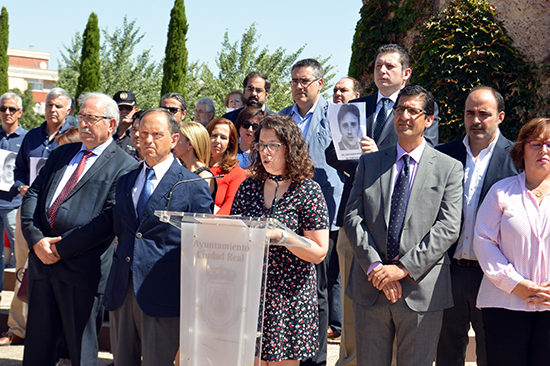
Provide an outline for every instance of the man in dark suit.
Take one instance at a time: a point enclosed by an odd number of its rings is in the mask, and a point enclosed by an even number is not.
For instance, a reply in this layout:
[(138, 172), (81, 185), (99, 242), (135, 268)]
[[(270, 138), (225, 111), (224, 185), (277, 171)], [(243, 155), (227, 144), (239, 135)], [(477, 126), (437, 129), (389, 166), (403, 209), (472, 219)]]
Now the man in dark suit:
[(261, 108), (269, 114), (273, 114), (274, 112), (266, 108), (265, 103), (269, 95), (271, 85), (267, 75), (262, 73), (253, 71), (246, 76), (243, 82), (243, 93), (246, 106), (227, 113), (221, 117), (231, 120), (235, 124), (239, 114), (244, 108), (252, 106)]
[(409, 85), (401, 90), (395, 104), (394, 128), (398, 138), (398, 145), (361, 157), (353, 188), (346, 209), (344, 227), (354, 252), (346, 294), (352, 299), (356, 325), (357, 365), (389, 366), (392, 361), (392, 348), (395, 339), (397, 359), (412, 365), (431, 365), (435, 356), (444, 309), (452, 306), (449, 265), (446, 251), (459, 236), (463, 173), (461, 163), (429, 147), (424, 138), (424, 131), (433, 123), (434, 105), (433, 96), (419, 85)]
[(437, 352), (437, 366), (464, 366), (468, 340), (468, 332), (471, 322), (476, 336), (477, 366), (487, 366), (482, 315), (481, 310), (476, 307), (476, 299), (483, 274), (472, 247), (477, 211), (488, 191), (494, 183), (502, 179), (519, 173), (510, 157), (509, 153), (514, 144), (503, 136), (498, 129), (505, 116), (505, 108), (503, 96), (492, 87), (478, 86), (469, 91), (465, 104), (464, 121), (467, 135), (463, 138), (438, 146), (437, 149), (462, 162), (464, 171), (463, 223), (459, 239), (448, 251), (451, 262), (451, 275), (454, 306), (445, 310), (442, 329)]
[(109, 236), (113, 231), (119, 239), (105, 291), (105, 308), (110, 311), (112, 348), (116, 365), (172, 365), (178, 348), (179, 332), (181, 231), (169, 224), (160, 222), (153, 211), (167, 209), (168, 195), (173, 190), (170, 210), (184, 212), (211, 213), (211, 194), (206, 181), (191, 182), (175, 185), (179, 182), (199, 177), (180, 165), (171, 152), (178, 140), (179, 123), (172, 114), (161, 107), (144, 112), (141, 118), (139, 128), (140, 146), (145, 162), (136, 169), (120, 178), (116, 188), (116, 206), (94, 219), (91, 223), (72, 233), (61, 242), (71, 248), (83, 245), (79, 237), (87, 238)]
[[(379, 47), (375, 56), (374, 81), (378, 89), (377, 93), (350, 101), (350, 103), (365, 102), (366, 112), (366, 136), (361, 139), (362, 154), (367, 154), (375, 152), (397, 144), (397, 137), (393, 125), (394, 114), (393, 107), (399, 92), (406, 84), (412, 74), (408, 52), (398, 44), (387, 44)], [(354, 321), (351, 303), (343, 294), (342, 337), (340, 345), (340, 355), (337, 366), (356, 366), (355, 357)], [(340, 206), (338, 212), (337, 225), (342, 227), (345, 209), (352, 186), (359, 160), (338, 160), (334, 146), (332, 143), (326, 151), (326, 158), (329, 165), (344, 173), (346, 177)], [(338, 237), (337, 249), (340, 260), (340, 269), (342, 273), (342, 288), (345, 289), (353, 254), (352, 248), (342, 228)], [(429, 145), (433, 147), (438, 144), (438, 108), (436, 103), (434, 108), (434, 120), (424, 133), (424, 137)]]
[(29, 258), (29, 306), (23, 365), (55, 364), (57, 344), (64, 333), (73, 366), (80, 365), (83, 333), (86, 325), (99, 301), (96, 296), (101, 276), (102, 255), (112, 244), (114, 236), (95, 241), (92, 246), (81, 246), (77, 252), (62, 245), (56, 246), (62, 235), (77, 227), (88, 223), (96, 216), (113, 206), (116, 181), (122, 175), (136, 166), (137, 162), (117, 146), (112, 137), (118, 122), (119, 114), (117, 104), (106, 95), (98, 93), (86, 93), (83, 98), (83, 103), (79, 115), (79, 132), (82, 143), (69, 144), (58, 148), (52, 152), (46, 164), (24, 196), (21, 211), (22, 230), (30, 249)]

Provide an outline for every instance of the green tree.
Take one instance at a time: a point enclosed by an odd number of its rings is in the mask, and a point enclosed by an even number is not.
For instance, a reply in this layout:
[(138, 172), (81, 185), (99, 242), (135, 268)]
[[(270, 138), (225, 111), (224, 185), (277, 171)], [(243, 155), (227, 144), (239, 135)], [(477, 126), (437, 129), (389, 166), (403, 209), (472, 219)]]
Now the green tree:
[(9, 40), (9, 32), (8, 13), (6, 8), (3, 6), (0, 15), (0, 95), (1, 95), (9, 91), (8, 77), (9, 57), (7, 53), (8, 46)]
[[(302, 52), (305, 46), (300, 47), (296, 52), (286, 55), (286, 49), (280, 47), (271, 53), (267, 47), (260, 49), (256, 44), (258, 37), (255, 24), (252, 24), (244, 33), (240, 41), (230, 43), (228, 31), (225, 32), (221, 50), (218, 54), (216, 61), (219, 71), (216, 77), (207, 65), (203, 65), (199, 75), (203, 86), (200, 96), (208, 96), (214, 100), (218, 116), (222, 115), (221, 111), (225, 111), (224, 100), (227, 93), (234, 89), (242, 90), (242, 83), (247, 74), (252, 71), (262, 72), (268, 75), (271, 85), (269, 97), (266, 103), (269, 109), (277, 111), (293, 103), (290, 84), (289, 85), (291, 68)], [(322, 92), (331, 88), (330, 82), (334, 76), (333, 66), (328, 63), (330, 57), (323, 59), (319, 59), (325, 70), (325, 85)], [(189, 101), (192, 106), (196, 99), (189, 97)]]
[[(139, 109), (143, 110), (158, 106), (162, 71), (160, 64), (151, 59), (150, 48), (137, 55), (134, 55), (135, 47), (139, 44), (143, 37), (134, 21), (128, 22), (124, 16), (122, 27), (115, 29), (112, 34), (106, 29), (102, 29), (103, 39), (100, 52), (101, 72), (99, 91), (111, 96), (121, 90), (129, 90), (136, 95)], [(67, 90), (71, 95), (75, 95), (80, 66), (80, 57), (82, 46), (82, 37), (77, 32), (68, 47), (64, 45), (61, 55), (59, 79), (57, 85)]]
[(83, 35), (82, 49), (80, 67), (80, 72), (78, 80), (78, 84), (76, 90), (75, 97), (78, 97), (82, 93), (87, 91), (89, 92), (98, 91), (101, 73), (100, 68), (100, 33), (98, 25), (98, 18), (96, 14), (92, 12), (89, 17), (87, 25)]
[(503, 95), (506, 103), (506, 117), (500, 128), (504, 135), (510, 139), (515, 140), (522, 124), (535, 116), (538, 108), (545, 104), (538, 92), (539, 82), (534, 73), (536, 66), (529, 62), (514, 46), (503, 25), (495, 16), (495, 8), (484, 0), (453, 0), (443, 12), (425, 25), (421, 41), (415, 49), (413, 58), (417, 60), (414, 66), (413, 82), (430, 87), (440, 107), (440, 122), (439, 127), (440, 139), (447, 141), (461, 137), (464, 133), (463, 117), (465, 97), (468, 90), (477, 85), (486, 85), (494, 87)]
[(186, 77), (187, 75), (187, 67), (188, 53), (186, 47), (186, 35), (188, 30), (188, 26), (185, 13), (184, 0), (176, 0), (171, 11), (171, 16), (168, 31), (163, 72), (161, 95), (171, 92), (177, 92), (186, 97), (187, 87)]
[(32, 84), (29, 83), (27, 90), (23, 93), (17, 88), (13, 88), (13, 92), (18, 95), (22, 98), (23, 109), (23, 113), (18, 122), (24, 129), (29, 130), (38, 127), (45, 119), (43, 115), (39, 115), (34, 111), (34, 107), (36, 104), (33, 97), (33, 91)]

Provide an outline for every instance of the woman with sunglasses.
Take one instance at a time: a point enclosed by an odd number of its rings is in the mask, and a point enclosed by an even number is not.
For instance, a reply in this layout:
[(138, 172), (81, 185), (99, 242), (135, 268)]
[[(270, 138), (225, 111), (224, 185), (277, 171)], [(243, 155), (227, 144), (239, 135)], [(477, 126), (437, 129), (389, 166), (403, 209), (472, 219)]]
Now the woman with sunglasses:
[[(255, 143), (251, 151), (251, 176), (240, 187), (235, 198), (231, 213), (249, 217), (271, 217), (280, 221), (311, 244), (310, 248), (296, 247), (270, 246), (263, 318), (263, 332), (260, 358), (262, 366), (274, 364), (284, 361), (284, 365), (299, 366), (300, 360), (312, 357), (317, 351), (318, 328), (317, 287), (314, 263), (320, 263), (327, 253), (329, 238), (328, 210), (321, 190), (318, 184), (312, 180), (314, 173), (314, 166), (299, 128), (293, 120), (286, 116), (272, 114), (263, 118), (255, 135)], [(270, 235), (273, 242), (285, 242), (285, 236), (281, 230), (274, 230)]]
[(503, 179), (495, 184), (489, 191), (478, 212), (474, 240), (474, 250), (484, 274), (478, 294), (476, 307), (481, 308), (485, 333), (488, 365), (504, 366), (509, 365), (548, 365), (550, 350), (550, 118), (537, 118), (522, 126), (517, 141), (510, 154), (517, 168), (523, 170), (519, 175)]
[(250, 165), (249, 156), (252, 144), (255, 138), (254, 133), (258, 129), (260, 121), (266, 114), (261, 108), (255, 107), (247, 107), (241, 111), (236, 121), (235, 126), (239, 134), (240, 139), (237, 157), (239, 160), (239, 166), (246, 170)]
[(237, 156), (238, 146), (238, 140), (237, 131), (234, 125), (230, 120), (223, 118), (216, 118), (208, 123), (206, 128), (209, 133), (210, 137), (211, 148), (210, 169), (215, 176), (223, 174), (225, 176), (216, 179), (218, 187), (215, 197), (215, 204), (214, 213), (221, 215), (229, 215), (235, 194), (239, 187), (246, 177), (246, 173), (238, 164)]

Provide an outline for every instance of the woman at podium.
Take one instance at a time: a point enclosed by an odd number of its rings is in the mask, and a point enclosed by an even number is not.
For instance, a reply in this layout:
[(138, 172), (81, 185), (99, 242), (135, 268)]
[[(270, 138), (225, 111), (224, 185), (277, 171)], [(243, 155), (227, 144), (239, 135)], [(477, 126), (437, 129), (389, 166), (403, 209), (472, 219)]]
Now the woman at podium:
[[(255, 141), (250, 153), (251, 169), (252, 175), (242, 183), (234, 199), (231, 214), (253, 217), (271, 217), (278, 220), (310, 242), (311, 248), (276, 246), (270, 246), (262, 340), (261, 357), (262, 365), (274, 362), (288, 361), (284, 365), (298, 365), (300, 360), (312, 357), (317, 351), (318, 317), (317, 302), (317, 289), (314, 263), (320, 263), (324, 258), (328, 248), (329, 234), (328, 210), (319, 185), (312, 180), (314, 173), (314, 166), (301, 133), (295, 122), (289, 117), (273, 114), (262, 119), (255, 135)], [(287, 237), (282, 231), (276, 230), (273, 234), (272, 241), (283, 243)]]

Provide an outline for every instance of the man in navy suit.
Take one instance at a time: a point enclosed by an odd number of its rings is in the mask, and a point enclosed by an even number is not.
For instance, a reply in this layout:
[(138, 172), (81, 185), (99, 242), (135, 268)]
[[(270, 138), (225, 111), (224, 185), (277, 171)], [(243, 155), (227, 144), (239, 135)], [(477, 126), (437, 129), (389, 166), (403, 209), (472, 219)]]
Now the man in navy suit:
[(328, 318), (328, 288), (327, 272), (330, 261), (330, 251), (337, 241), (338, 229), (335, 224), (336, 212), (340, 203), (343, 187), (343, 175), (327, 164), (325, 157), (325, 151), (332, 139), (328, 117), (328, 102), (320, 95), (324, 82), (324, 73), (322, 65), (314, 59), (303, 59), (294, 64), (291, 70), (291, 78), (292, 93), (295, 104), (283, 109), (279, 114), (290, 116), (298, 125), (305, 139), (309, 153), (316, 166), (314, 180), (320, 185), (329, 210), (329, 218), (331, 223), (329, 249), (324, 261), (316, 266), (318, 287), (319, 326), (318, 352), (313, 358), (301, 363), (307, 365), (326, 365)]
[[(412, 74), (409, 55), (404, 48), (396, 44), (387, 44), (379, 47), (375, 56), (374, 81), (378, 89), (376, 93), (350, 101), (349, 103), (365, 102), (366, 112), (366, 134), (361, 141), (362, 154), (369, 154), (396, 145), (398, 139), (393, 126), (394, 116), (393, 108), (399, 92), (407, 83)], [(348, 365), (353, 366), (357, 364), (355, 360), (356, 354), (353, 311), (351, 300), (343, 293), (342, 334), (338, 366)], [(337, 225), (342, 227), (345, 209), (352, 187), (359, 159), (345, 160), (338, 160), (333, 144), (326, 150), (327, 163), (339, 171), (344, 173), (346, 177), (340, 206), (338, 211)], [(337, 250), (339, 255), (342, 286), (345, 289), (352, 260), (353, 252), (345, 232), (341, 229), (338, 237)], [(438, 107), (435, 103), (433, 123), (424, 131), (424, 137), (429, 145), (433, 147), (438, 144)]]
[[(112, 137), (117, 125), (119, 116), (118, 107), (112, 99), (102, 93), (86, 93), (83, 98), (83, 103), (78, 116), (81, 143), (68, 144), (55, 149), (24, 197), (21, 209), (22, 230), (30, 249), (28, 273), (29, 279), (29, 295), (28, 322), (25, 342), (24, 365), (55, 364), (57, 344), (64, 333), (70, 356), (73, 365), (81, 365), (82, 346), (89, 347), (91, 342), (97, 342), (97, 334), (84, 345), (83, 338), (84, 330), (88, 320), (96, 315), (101, 301), (101, 296), (97, 296), (101, 276), (102, 254), (112, 247), (114, 236), (99, 239), (92, 236), (94, 240), (88, 245), (69, 247), (58, 241), (71, 230), (85, 224), (114, 205), (116, 180), (121, 176), (135, 167), (138, 163), (117, 146)], [(97, 350), (95, 357), (97, 365)]]
[(105, 292), (105, 308), (110, 311), (112, 348), (116, 365), (172, 365), (178, 348), (179, 334), (181, 231), (169, 224), (160, 222), (154, 214), (154, 210), (165, 210), (169, 193), (173, 190), (170, 210), (184, 212), (211, 213), (211, 194), (206, 181), (188, 182), (174, 187), (176, 183), (199, 177), (180, 165), (171, 152), (178, 140), (179, 125), (173, 114), (161, 107), (144, 112), (141, 118), (139, 128), (140, 147), (145, 160), (138, 168), (121, 177), (117, 184), (115, 206), (63, 240), (67, 246), (79, 246), (82, 241), (76, 242), (76, 238), (101, 237), (115, 233), (118, 238), (118, 244), (114, 257)]
[(222, 117), (230, 120), (235, 124), (239, 114), (244, 108), (252, 106), (261, 108), (269, 114), (273, 114), (274, 112), (266, 108), (265, 103), (269, 95), (271, 83), (270, 82), (267, 75), (262, 73), (253, 71), (246, 76), (243, 82), (243, 94), (245, 101), (245, 107), (226, 113)]
[(498, 129), (505, 117), (503, 96), (491, 87), (479, 86), (472, 89), (467, 96), (465, 104), (464, 122), (467, 134), (465, 137), (437, 147), (437, 149), (462, 162), (464, 170), (463, 222), (459, 239), (448, 251), (451, 262), (451, 276), (454, 306), (445, 310), (442, 329), (438, 346), (436, 365), (444, 366), (464, 366), (468, 340), (468, 332), (471, 322), (476, 336), (477, 366), (487, 366), (482, 315), (481, 309), (476, 308), (476, 298), (483, 275), (472, 246), (477, 211), (488, 191), (494, 183), (502, 179), (519, 173), (509, 154), (514, 144), (503, 136)]

